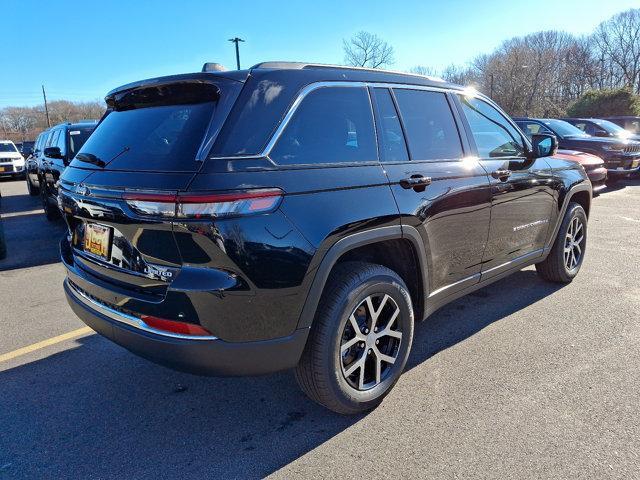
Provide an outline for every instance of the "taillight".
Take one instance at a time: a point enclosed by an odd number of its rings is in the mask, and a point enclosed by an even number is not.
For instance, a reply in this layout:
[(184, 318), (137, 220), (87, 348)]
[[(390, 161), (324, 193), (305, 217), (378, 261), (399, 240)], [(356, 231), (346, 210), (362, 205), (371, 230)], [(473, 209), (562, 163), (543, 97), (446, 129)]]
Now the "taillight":
[(128, 205), (138, 214), (143, 215), (183, 219), (216, 218), (269, 212), (276, 209), (283, 195), (282, 189), (259, 189), (240, 192), (219, 194), (170, 194), (139, 192), (127, 192), (123, 196)]
[(140, 318), (149, 326), (158, 330), (184, 335), (199, 336), (212, 336), (211, 332), (207, 330), (199, 325), (165, 319), (147, 315), (142, 315)]

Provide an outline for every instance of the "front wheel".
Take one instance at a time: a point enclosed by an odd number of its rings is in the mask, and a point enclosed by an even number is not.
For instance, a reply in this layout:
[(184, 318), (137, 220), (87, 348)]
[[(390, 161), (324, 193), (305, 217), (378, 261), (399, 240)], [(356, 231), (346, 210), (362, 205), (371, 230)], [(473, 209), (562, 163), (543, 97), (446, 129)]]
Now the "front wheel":
[(39, 193), (39, 188), (34, 186), (28, 173), (27, 172), (26, 177), (27, 189), (30, 196), (37, 196)]
[(57, 207), (53, 206), (49, 200), (48, 195), (46, 191), (46, 187), (44, 188), (40, 188), (40, 192), (42, 204), (46, 219), (50, 221), (54, 221), (60, 218), (60, 212)]
[(535, 265), (538, 274), (546, 280), (559, 283), (570, 283), (577, 274), (583, 262), (586, 248), (587, 232), (587, 217), (583, 208), (579, 203), (571, 202), (568, 207), (551, 251), (544, 261)]
[(414, 318), (411, 300), (408, 290), (402, 279), (393, 271), (380, 265), (358, 262), (346, 262), (339, 265), (332, 271), (322, 296), (305, 350), (295, 372), (296, 380), (303, 391), (314, 401), (338, 413), (345, 414), (355, 414), (369, 410), (377, 406), (395, 385), (403, 370), (409, 354), (413, 338)]

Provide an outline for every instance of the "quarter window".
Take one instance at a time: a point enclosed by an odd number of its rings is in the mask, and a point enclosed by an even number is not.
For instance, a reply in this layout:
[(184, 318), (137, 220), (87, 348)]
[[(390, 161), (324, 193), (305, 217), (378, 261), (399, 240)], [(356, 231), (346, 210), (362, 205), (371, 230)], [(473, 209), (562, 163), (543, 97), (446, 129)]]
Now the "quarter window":
[(286, 128), (269, 156), (278, 164), (300, 164), (364, 162), (377, 160), (377, 152), (371, 107), (367, 90), (359, 87), (328, 87), (314, 90), (305, 97), (293, 115)]
[(444, 93), (420, 90), (394, 89), (395, 94), (404, 125), (412, 161), (413, 160), (458, 159), (463, 156), (463, 152), (459, 134), (448, 102)]
[(478, 155), (483, 158), (524, 156), (524, 147), (521, 136), (517, 131), (497, 110), (487, 103), (476, 98), (460, 96), (463, 109), (470, 126), (478, 151)]
[(388, 89), (384, 88), (374, 88), (374, 98), (377, 108), (378, 117), (377, 122), (378, 137), (380, 145), (381, 160), (389, 162), (394, 161), (408, 161), (409, 159), (403, 132), (393, 100)]

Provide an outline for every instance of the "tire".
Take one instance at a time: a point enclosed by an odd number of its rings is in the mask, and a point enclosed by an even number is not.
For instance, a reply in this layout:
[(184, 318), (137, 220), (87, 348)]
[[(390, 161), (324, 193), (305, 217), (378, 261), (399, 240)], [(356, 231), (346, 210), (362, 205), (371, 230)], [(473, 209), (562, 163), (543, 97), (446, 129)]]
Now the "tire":
[(583, 208), (579, 203), (571, 202), (568, 207), (550, 253), (544, 261), (535, 265), (538, 274), (545, 280), (558, 283), (570, 283), (580, 270), (586, 252), (587, 230), (587, 217)]
[(31, 180), (28, 174), (26, 176), (26, 180), (28, 192), (30, 196), (37, 196), (39, 193), (39, 188), (34, 186), (31, 181)]
[[(380, 265), (361, 262), (345, 262), (335, 267), (328, 280), (318, 307), (307, 344), (295, 372), (296, 379), (300, 387), (309, 398), (329, 409), (340, 414), (357, 414), (375, 408), (391, 390), (401, 375), (409, 355), (413, 338), (414, 316), (411, 299), (405, 283), (394, 271)], [(377, 324), (382, 330), (369, 332), (373, 321), (372, 308), (377, 319)], [(361, 328), (356, 334), (353, 321)]]
[(48, 199), (48, 196), (45, 188), (41, 188), (40, 193), (42, 204), (46, 219), (49, 221), (55, 221), (61, 217), (60, 213), (57, 207), (52, 206)]

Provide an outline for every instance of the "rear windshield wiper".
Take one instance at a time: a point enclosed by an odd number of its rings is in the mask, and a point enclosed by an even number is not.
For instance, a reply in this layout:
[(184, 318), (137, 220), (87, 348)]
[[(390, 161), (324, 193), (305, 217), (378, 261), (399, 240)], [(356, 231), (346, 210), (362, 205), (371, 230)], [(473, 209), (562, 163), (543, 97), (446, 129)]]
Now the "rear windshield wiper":
[(89, 153), (78, 153), (74, 158), (78, 160), (86, 163), (90, 163), (95, 165), (101, 168), (105, 168), (105, 162), (93, 154)]

